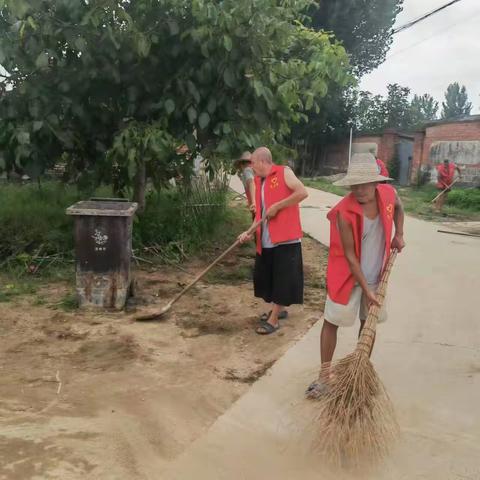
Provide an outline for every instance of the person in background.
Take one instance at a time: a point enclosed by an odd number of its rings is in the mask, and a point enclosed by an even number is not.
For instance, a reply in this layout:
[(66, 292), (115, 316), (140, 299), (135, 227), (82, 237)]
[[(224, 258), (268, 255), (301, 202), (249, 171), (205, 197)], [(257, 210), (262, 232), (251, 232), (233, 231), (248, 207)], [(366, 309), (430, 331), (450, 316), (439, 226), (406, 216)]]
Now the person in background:
[[(255, 333), (266, 335), (276, 332), (279, 327), (279, 319), (286, 318), (287, 314), (285, 307), (294, 304), (302, 304), (304, 283), (301, 241), (302, 233), (299, 205), (308, 195), (306, 188), (289, 167), (274, 164), (269, 148), (260, 147), (252, 154), (252, 167), (255, 173), (257, 213), (254, 222), (264, 219), (256, 231), (256, 239), (257, 251), (254, 270), (254, 293), (256, 298), (261, 298), (271, 306), (271, 310), (260, 317), (260, 322)], [(237, 238), (242, 243), (247, 241), (252, 237), (245, 231)]]
[(443, 194), (439, 196), (435, 203), (437, 210), (441, 211), (446, 201), (448, 194), (451, 190), (450, 187), (454, 181), (455, 169), (458, 173), (460, 179), (461, 177), (461, 171), (459, 167), (454, 163), (449, 161), (449, 159), (445, 159), (441, 165), (440, 163), (437, 167), (437, 182), (436, 186), (440, 191), (447, 190)]
[(239, 177), (243, 184), (247, 201), (247, 205), (251, 213), (253, 220), (255, 217), (255, 213), (256, 209), (255, 204), (255, 184), (254, 180), (255, 174), (251, 166), (251, 154), (248, 150), (242, 153), (241, 157), (234, 162), (234, 167), (236, 168)]
[(379, 174), (385, 177), (389, 177), (389, 172), (385, 164), (382, 160), (377, 157), (376, 158), (376, 162), (378, 169)]

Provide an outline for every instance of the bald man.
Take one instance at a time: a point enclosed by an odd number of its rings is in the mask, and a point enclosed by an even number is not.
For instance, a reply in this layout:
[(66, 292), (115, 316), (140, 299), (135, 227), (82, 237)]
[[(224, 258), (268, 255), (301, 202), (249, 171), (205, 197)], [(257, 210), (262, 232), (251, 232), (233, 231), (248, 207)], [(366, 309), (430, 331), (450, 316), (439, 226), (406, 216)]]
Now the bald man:
[[(289, 167), (274, 164), (270, 150), (264, 146), (254, 151), (251, 160), (251, 165), (255, 173), (256, 211), (255, 222), (265, 219), (256, 230), (256, 255), (254, 277), (254, 295), (271, 305), (271, 310), (260, 317), (260, 322), (256, 330), (257, 334), (266, 335), (276, 332), (279, 327), (279, 319), (286, 318), (287, 314), (283, 307), (303, 303), (303, 268), (301, 244), (302, 231), (298, 204), (309, 195), (304, 186)], [(248, 241), (251, 237), (245, 231), (237, 238), (242, 242)]]

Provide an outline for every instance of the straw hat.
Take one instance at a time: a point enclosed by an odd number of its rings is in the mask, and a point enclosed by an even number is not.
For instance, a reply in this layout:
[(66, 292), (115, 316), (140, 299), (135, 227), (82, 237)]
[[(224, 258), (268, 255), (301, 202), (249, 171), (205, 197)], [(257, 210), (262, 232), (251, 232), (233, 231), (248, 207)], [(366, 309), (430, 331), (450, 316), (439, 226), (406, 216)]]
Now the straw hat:
[(375, 158), (371, 153), (359, 153), (352, 156), (351, 161), (346, 174), (347, 175), (333, 184), (337, 186), (349, 186), (375, 182), (380, 182), (394, 179), (380, 175)]
[(244, 162), (250, 162), (251, 160), (252, 155), (251, 152), (247, 151), (244, 151), (241, 156), (241, 157), (235, 160), (234, 163), (234, 165), (237, 169), (239, 165)]

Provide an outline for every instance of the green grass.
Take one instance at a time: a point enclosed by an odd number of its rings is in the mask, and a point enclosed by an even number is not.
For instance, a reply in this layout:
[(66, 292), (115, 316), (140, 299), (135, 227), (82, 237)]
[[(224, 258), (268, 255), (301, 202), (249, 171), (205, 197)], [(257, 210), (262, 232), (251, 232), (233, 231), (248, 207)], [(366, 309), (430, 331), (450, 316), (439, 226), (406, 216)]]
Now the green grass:
[(465, 200), (465, 196), (469, 197), (480, 198), (480, 191), (455, 189), (448, 196), (447, 201), (441, 213), (437, 212), (431, 202), (439, 192), (433, 184), (420, 187), (398, 187), (397, 190), (402, 200), (406, 212), (427, 220), (443, 221), (447, 220), (468, 221), (480, 220), (480, 208), (475, 206), (473, 202)]
[(58, 303), (53, 306), (56, 308), (58, 308), (67, 312), (75, 311), (78, 307), (78, 302), (75, 293), (70, 292), (65, 295), (64, 296)]
[[(58, 265), (60, 259), (46, 258), (52, 255), (60, 254), (71, 260), (73, 248), (73, 219), (65, 214), (66, 208), (81, 199), (86, 197), (75, 186), (63, 184), (59, 182), (50, 181), (42, 184), (41, 188), (36, 184), (21, 185), (17, 184), (5, 184), (0, 186), (0, 265), (2, 269), (13, 270), (24, 270), (33, 261), (42, 263), (41, 270), (45, 273), (47, 265)], [(94, 193), (98, 195), (111, 196), (108, 190), (102, 189)]]
[(307, 186), (321, 190), (341, 196), (346, 195), (349, 191), (348, 189), (341, 187), (336, 186), (324, 178), (316, 177), (318, 178), (302, 178), (303, 183)]
[[(35, 293), (39, 286), (60, 281), (74, 284), (74, 243), (72, 218), (65, 214), (65, 209), (77, 201), (89, 197), (72, 186), (65, 186), (56, 182), (46, 182), (40, 190), (37, 185), (5, 184), (0, 187), (0, 301), (10, 301), (18, 296)], [(243, 208), (228, 208), (229, 196), (225, 179), (213, 183), (199, 182), (188, 190), (173, 189), (150, 193), (144, 214), (134, 220), (133, 235), (133, 246), (137, 255), (144, 258), (151, 258), (154, 263), (180, 263), (190, 256), (195, 255), (208, 261), (214, 258), (232, 243), (241, 231), (245, 230), (251, 223), (249, 212)], [(151, 245), (158, 247), (162, 255), (149, 255), (150, 251), (143, 248)], [(72, 299), (63, 299), (59, 308), (73, 308)], [(94, 192), (99, 196), (113, 196), (106, 191)]]
[[(424, 219), (442, 221), (448, 220), (469, 221), (480, 221), (480, 189), (454, 189), (449, 195), (442, 213), (437, 212), (432, 205), (431, 201), (439, 192), (434, 185), (427, 185), (420, 187), (396, 187), (399, 194), (403, 202), (406, 212)], [(324, 178), (303, 178), (302, 181), (307, 186), (343, 196), (350, 191), (344, 188), (335, 186), (330, 182)]]
[(37, 289), (36, 285), (28, 281), (20, 280), (14, 281), (10, 281), (5, 277), (0, 278), (0, 302), (9, 302), (20, 296), (30, 295), (35, 293)]

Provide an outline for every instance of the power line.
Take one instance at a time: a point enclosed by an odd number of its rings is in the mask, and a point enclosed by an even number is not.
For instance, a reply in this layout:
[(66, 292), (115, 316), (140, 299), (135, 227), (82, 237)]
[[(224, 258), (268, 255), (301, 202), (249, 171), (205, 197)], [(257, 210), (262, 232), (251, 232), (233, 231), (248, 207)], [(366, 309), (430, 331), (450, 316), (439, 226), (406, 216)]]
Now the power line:
[(431, 11), (421, 16), (416, 19), (409, 22), (395, 29), (394, 29), (392, 33), (395, 34), (405, 30), (424, 20), (441, 11), (449, 7), (454, 4), (455, 4), (462, 0), (452, 0), (446, 4)]
[(425, 42), (436, 36), (459, 26), (477, 18), (480, 14), (480, 11), (477, 11), (477, 13), (464, 18), (440, 30), (438, 30), (431, 35), (418, 41), (407, 47), (393, 52), (389, 55), (386, 56), (385, 61), (416, 46)]

